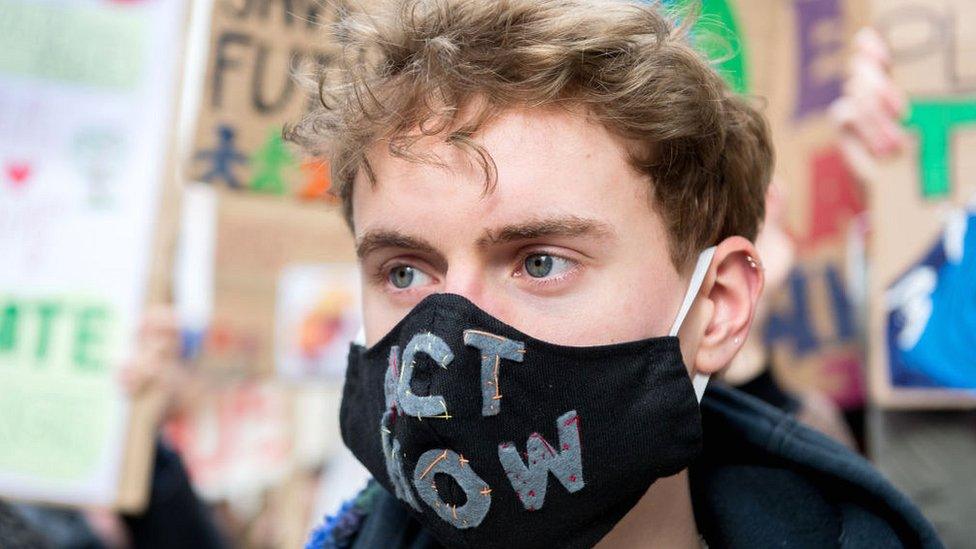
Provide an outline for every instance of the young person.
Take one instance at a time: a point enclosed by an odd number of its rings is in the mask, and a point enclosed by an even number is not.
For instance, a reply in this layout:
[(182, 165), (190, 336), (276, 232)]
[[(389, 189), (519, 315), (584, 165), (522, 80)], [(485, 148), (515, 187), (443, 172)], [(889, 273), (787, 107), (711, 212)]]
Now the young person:
[(931, 528), (915, 508), (860, 458), (773, 408), (719, 383), (704, 384), (729, 364), (747, 336), (763, 283), (763, 270), (752, 241), (759, 230), (773, 158), (767, 124), (753, 106), (733, 94), (656, 5), (606, 0), (404, 0), (343, 22), (338, 35), (352, 56), (341, 68), (321, 75), (322, 106), (288, 131), (288, 137), (333, 164), (333, 182), (355, 236), (362, 269), (365, 345), (351, 349), (341, 411), (343, 440), (376, 479), (362, 494), (310, 538), (311, 547), (553, 546), (586, 547), (940, 546)]

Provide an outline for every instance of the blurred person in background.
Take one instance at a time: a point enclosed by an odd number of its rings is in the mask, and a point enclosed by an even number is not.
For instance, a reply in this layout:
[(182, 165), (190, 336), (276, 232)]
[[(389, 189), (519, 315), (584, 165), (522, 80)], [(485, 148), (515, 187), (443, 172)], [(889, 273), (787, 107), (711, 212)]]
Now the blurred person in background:
[(7, 549), (35, 549), (49, 547), (50, 543), (42, 534), (28, 523), (20, 513), (4, 501), (0, 500), (0, 547)]
[(322, 106), (285, 134), (313, 155), (330, 157), (334, 184), (357, 242), (363, 281), (365, 345), (351, 349), (340, 416), (344, 441), (375, 478), (359, 496), (314, 532), (307, 547), (565, 546), (758, 547), (776, 546), (940, 547), (936, 534), (911, 503), (852, 451), (761, 401), (719, 382), (705, 383), (726, 369), (748, 337), (765, 276), (755, 246), (773, 163), (769, 132), (761, 113), (735, 94), (657, 7), (637, 2), (447, 0), (390, 2), (369, 16), (344, 21), (339, 31), (358, 60), (344, 66), (320, 89)]
[[(0, 547), (52, 547), (70, 549), (169, 547), (217, 548), (224, 546), (221, 534), (205, 505), (197, 498), (178, 453), (158, 438), (150, 481), (150, 493), (147, 506), (140, 514), (117, 513), (105, 508), (70, 509), (12, 502), (0, 508)], [(188, 374), (181, 361), (181, 336), (175, 312), (170, 307), (158, 307), (147, 311), (141, 324), (133, 357), (121, 368), (120, 381), (132, 398), (149, 398), (158, 408), (155, 415), (162, 422), (171, 410), (180, 407)]]
[[(881, 470), (918, 505), (937, 530), (947, 546), (955, 548), (976, 547), (973, 532), (976, 514), (976, 412), (939, 410), (919, 411), (875, 410), (868, 422), (869, 453)], [(848, 163), (865, 182), (877, 185), (887, 184), (873, 176), (877, 163), (905, 153), (909, 137), (900, 122), (907, 113), (908, 98), (890, 76), (891, 56), (888, 48), (876, 30), (866, 28), (856, 36), (844, 95), (831, 107), (831, 113), (840, 131), (840, 145)]]

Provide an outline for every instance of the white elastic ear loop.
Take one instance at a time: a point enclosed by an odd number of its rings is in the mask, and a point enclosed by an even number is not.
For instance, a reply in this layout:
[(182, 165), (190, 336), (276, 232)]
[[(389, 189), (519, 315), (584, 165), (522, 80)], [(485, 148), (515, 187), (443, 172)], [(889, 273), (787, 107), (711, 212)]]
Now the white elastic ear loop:
[[(677, 336), (683, 322), (696, 298), (713, 259), (716, 248), (714, 246), (703, 250), (699, 256), (685, 296), (669, 334), (671, 336)], [(697, 400), (700, 403), (709, 380), (709, 375), (696, 373), (693, 377), (692, 381)]]

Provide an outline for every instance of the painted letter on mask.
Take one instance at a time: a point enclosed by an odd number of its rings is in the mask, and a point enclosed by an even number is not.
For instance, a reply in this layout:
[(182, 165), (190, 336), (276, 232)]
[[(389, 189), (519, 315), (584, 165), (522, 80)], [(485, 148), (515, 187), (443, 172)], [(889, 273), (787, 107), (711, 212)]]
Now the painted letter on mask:
[[(422, 454), (414, 470), (414, 483), (421, 498), (444, 520), (460, 529), (478, 526), (487, 514), (491, 503), (490, 489), (487, 485), (457, 453), (444, 449), (432, 449)], [(436, 474), (445, 474), (454, 479), (464, 492), (466, 500), (464, 504), (459, 506), (445, 502), (439, 495), (434, 479)]]
[(410, 488), (406, 475), (403, 470), (402, 455), (400, 443), (393, 436), (392, 430), (393, 424), (396, 420), (397, 408), (396, 400), (397, 390), (397, 380), (399, 376), (398, 360), (399, 346), (393, 346), (390, 352), (388, 368), (385, 375), (385, 382), (384, 387), (386, 410), (381, 420), (381, 444), (388, 476), (398, 498), (405, 502), (417, 511), (421, 510)]
[(500, 411), (500, 401), (502, 397), (499, 384), (499, 373), (501, 360), (505, 359), (517, 362), (522, 362), (525, 350), (523, 343), (477, 330), (465, 330), (463, 335), (464, 343), (481, 350), (481, 390), (483, 399), (482, 416), (488, 416), (497, 415)]
[(528, 464), (523, 462), (514, 444), (510, 442), (498, 445), (499, 459), (513, 488), (525, 508), (530, 511), (541, 509), (544, 503), (550, 470), (570, 494), (584, 488), (580, 443), (579, 420), (576, 410), (572, 410), (557, 418), (559, 445), (558, 451), (538, 433), (531, 434), (526, 444)]
[(454, 359), (453, 354), (446, 343), (439, 337), (431, 333), (423, 333), (414, 335), (404, 350), (402, 362), (402, 370), (400, 374), (397, 389), (397, 401), (403, 414), (415, 417), (432, 417), (444, 415), (447, 410), (444, 398), (438, 395), (422, 396), (413, 395), (410, 388), (414, 370), (416, 357), (418, 353), (426, 354), (442, 368), (446, 369), (448, 364)]

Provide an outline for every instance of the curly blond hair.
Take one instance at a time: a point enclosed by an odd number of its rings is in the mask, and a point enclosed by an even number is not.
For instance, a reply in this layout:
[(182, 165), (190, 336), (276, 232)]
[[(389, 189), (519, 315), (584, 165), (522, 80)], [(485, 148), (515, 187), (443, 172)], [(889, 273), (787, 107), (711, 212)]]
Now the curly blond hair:
[(737, 96), (688, 40), (689, 13), (680, 27), (660, 5), (624, 0), (383, 0), (380, 8), (342, 18), (333, 30), (344, 51), (339, 63), (320, 67), (314, 75), (321, 105), (285, 130), (285, 137), (312, 155), (330, 160), (334, 192), (341, 198), (346, 219), (352, 226), (351, 187), (359, 170), (376, 183), (365, 152), (376, 142), (387, 141), (391, 154), (419, 162), (438, 162), (412, 150), (412, 145), (425, 136), (438, 136), (469, 151), (485, 170), (486, 192), (494, 185), (495, 169), (489, 154), (473, 139), (478, 129), (509, 108), (582, 107), (593, 119), (631, 144), (630, 159), (634, 168), (650, 178), (652, 202), (668, 229), (672, 263), (681, 268), (701, 250), (733, 234), (755, 239), (764, 216), (764, 199), (774, 163), (767, 121), (745, 98)]

